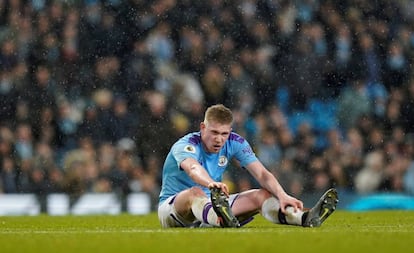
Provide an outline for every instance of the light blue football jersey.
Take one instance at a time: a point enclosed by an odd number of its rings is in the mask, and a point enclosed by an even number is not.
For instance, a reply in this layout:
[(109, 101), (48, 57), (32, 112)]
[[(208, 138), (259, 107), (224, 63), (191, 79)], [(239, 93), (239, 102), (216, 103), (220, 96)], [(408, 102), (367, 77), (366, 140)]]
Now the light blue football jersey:
[[(186, 135), (179, 139), (172, 147), (166, 158), (163, 168), (162, 177), (162, 186), (159, 198), (159, 202), (160, 204), (169, 197), (194, 186), (200, 186), (193, 181), (180, 166), (181, 162), (187, 158), (193, 158), (199, 162), (208, 172), (211, 178), (217, 181), (221, 181), (223, 174), (227, 168), (229, 162), (234, 158), (239, 161), (242, 167), (257, 160), (257, 158), (250, 145), (245, 139), (236, 133), (232, 132), (225, 144), (222, 148), (219, 153), (208, 153), (203, 149), (200, 132), (194, 132)], [(205, 193), (209, 196), (210, 192), (208, 188), (202, 187)]]

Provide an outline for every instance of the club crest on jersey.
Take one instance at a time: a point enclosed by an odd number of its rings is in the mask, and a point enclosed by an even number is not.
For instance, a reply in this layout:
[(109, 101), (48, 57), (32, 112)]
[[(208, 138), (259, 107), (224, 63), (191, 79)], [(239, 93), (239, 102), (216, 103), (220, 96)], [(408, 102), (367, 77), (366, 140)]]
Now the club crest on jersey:
[(195, 153), (196, 151), (195, 147), (192, 145), (186, 145), (184, 148), (185, 151), (191, 153)]
[(222, 167), (227, 165), (228, 161), (227, 157), (225, 156), (220, 156), (219, 160), (218, 165)]

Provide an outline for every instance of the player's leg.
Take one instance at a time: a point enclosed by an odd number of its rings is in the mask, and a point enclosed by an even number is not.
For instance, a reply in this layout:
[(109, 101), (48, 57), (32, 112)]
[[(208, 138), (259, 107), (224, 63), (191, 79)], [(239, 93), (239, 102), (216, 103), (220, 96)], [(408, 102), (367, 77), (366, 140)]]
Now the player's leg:
[(294, 212), (292, 208), (287, 208), (288, 214), (286, 215), (281, 212), (280, 208), (279, 201), (274, 197), (267, 191), (263, 189), (253, 189), (251, 190), (245, 191), (238, 194), (237, 198), (235, 198), (232, 204), (232, 209), (233, 213), (239, 220), (242, 223), (258, 213), (262, 213), (262, 216), (273, 223), (279, 224), (302, 225), (302, 216), (304, 212), (300, 211)]
[(294, 211), (292, 207), (287, 207), (286, 209), (287, 213), (283, 214), (280, 209), (279, 201), (267, 191), (262, 189), (255, 189), (240, 193), (232, 204), (232, 210), (234, 214), (240, 221), (242, 224), (242, 219), (246, 219), (250, 215), (254, 215), (260, 212), (264, 218), (274, 223), (279, 224), (299, 225), (303, 226), (312, 227), (320, 226), (332, 212), (336, 209), (336, 205), (338, 201), (337, 193), (335, 189), (329, 189), (319, 200), (312, 209), (305, 211)]
[(178, 216), (175, 210), (173, 203), (176, 197), (175, 195), (168, 198), (162, 203), (158, 206), (158, 216), (160, 223), (163, 228), (176, 227), (181, 227), (185, 225), (176, 217)]
[(210, 200), (201, 189), (197, 187), (192, 187), (194, 188), (187, 189), (168, 199), (161, 205), (158, 210), (159, 219), (163, 227), (192, 227), (196, 221), (214, 226), (220, 226), (219, 219), (212, 207)]

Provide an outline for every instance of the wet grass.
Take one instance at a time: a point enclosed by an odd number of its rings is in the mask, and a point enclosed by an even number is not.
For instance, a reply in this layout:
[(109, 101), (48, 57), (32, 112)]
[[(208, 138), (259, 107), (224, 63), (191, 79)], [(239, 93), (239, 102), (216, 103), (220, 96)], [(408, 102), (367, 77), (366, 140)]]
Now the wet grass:
[(292, 226), (275, 225), (266, 221), (260, 216), (243, 228), (237, 229), (206, 228), (192, 229), (175, 228), (171, 229), (161, 229), (155, 213), (141, 216), (136, 216), (127, 214), (112, 216), (50, 216), (46, 215), (13, 217), (0, 217), (0, 252), (4, 253), (13, 252), (37, 252), (41, 253), (56, 252), (120, 252), (132, 252), (136, 253), (145, 252), (207, 252), (211, 253), (222, 252), (352, 252), (406, 252), (414, 240), (414, 211), (388, 211), (350, 212), (338, 210), (320, 228), (307, 228)]

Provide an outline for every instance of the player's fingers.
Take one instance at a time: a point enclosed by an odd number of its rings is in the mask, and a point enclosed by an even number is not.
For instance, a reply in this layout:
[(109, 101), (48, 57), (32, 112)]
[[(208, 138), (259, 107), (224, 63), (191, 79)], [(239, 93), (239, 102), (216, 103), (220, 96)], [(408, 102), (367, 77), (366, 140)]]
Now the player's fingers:
[(221, 186), (219, 182), (213, 182), (209, 183), (208, 187), (209, 189), (216, 188), (221, 188)]
[(304, 205), (302, 201), (299, 201), (299, 209), (302, 210), (304, 209)]
[(296, 200), (292, 206), (294, 210), (294, 212), (296, 212), (303, 209), (303, 203), (301, 201), (297, 200), (297, 202)]
[(282, 204), (281, 203), (280, 208), (281, 211), (284, 215), (286, 212), (286, 205)]
[(228, 196), (229, 194), (228, 186), (226, 184), (222, 183), (221, 188), (224, 193)]

